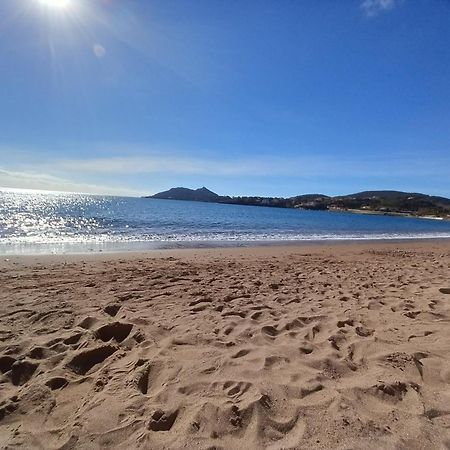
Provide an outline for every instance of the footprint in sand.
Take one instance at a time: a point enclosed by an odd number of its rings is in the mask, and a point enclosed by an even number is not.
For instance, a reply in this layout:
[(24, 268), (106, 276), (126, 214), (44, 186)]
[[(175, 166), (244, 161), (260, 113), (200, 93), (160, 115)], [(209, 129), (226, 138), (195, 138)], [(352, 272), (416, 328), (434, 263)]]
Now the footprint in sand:
[(78, 343), (82, 336), (82, 333), (77, 333), (71, 336), (70, 336), (63, 340), (63, 343), (67, 345), (73, 345)]
[(114, 322), (103, 326), (96, 330), (95, 334), (97, 338), (101, 339), (102, 341), (107, 342), (113, 339), (119, 343), (126, 339), (130, 333), (134, 325), (125, 323), (118, 322)]
[(6, 373), (10, 371), (13, 365), (16, 361), (16, 359), (10, 356), (6, 355), (0, 357), (0, 372), (2, 373)]
[(121, 308), (121, 305), (120, 305), (116, 303), (111, 303), (113, 304), (106, 305), (104, 309), (104, 312), (112, 317), (115, 317)]
[(275, 338), (279, 333), (279, 332), (274, 326), (268, 325), (270, 326), (264, 326), (261, 328), (261, 332), (266, 335), (272, 338)]
[(381, 394), (381, 396), (386, 396), (391, 399), (395, 401), (402, 401), (409, 389), (412, 388), (417, 391), (418, 387), (412, 383), (408, 384), (401, 382), (396, 382), (392, 383), (380, 383), (372, 387), (372, 392), (375, 394)]
[(313, 351), (313, 347), (307, 343), (306, 344), (300, 347), (299, 348), (300, 352), (306, 355), (307, 354), (311, 354)]
[(25, 384), (32, 377), (38, 366), (38, 364), (25, 360), (20, 360), (22, 361), (17, 361), (12, 364), (11, 371), (11, 381), (15, 386), (19, 386)]
[(223, 384), (223, 388), (226, 392), (229, 397), (238, 397), (244, 394), (252, 387), (252, 383), (243, 381), (241, 382), (227, 381)]
[(87, 317), (86, 317), (80, 322), (78, 326), (85, 329), (89, 329), (93, 327), (98, 321), (98, 319), (94, 317), (89, 316)]
[(340, 328), (347, 326), (345, 325), (352, 326), (354, 325), (354, 320), (352, 319), (346, 319), (337, 322), (337, 327)]
[(235, 359), (243, 357), (249, 354), (252, 351), (249, 349), (242, 349), (232, 356), (230, 357), (234, 359)]
[(142, 365), (139, 364), (138, 367), (141, 367), (137, 372), (135, 379), (136, 386), (141, 393), (146, 395), (150, 392), (152, 388), (155, 384), (162, 370), (162, 363), (158, 361), (155, 361), (151, 363), (144, 361), (138, 361), (138, 363), (142, 363)]
[(115, 352), (117, 351), (117, 347), (109, 345), (104, 346), (95, 348), (89, 350), (85, 350), (81, 352), (74, 356), (70, 362), (68, 363), (68, 367), (72, 369), (76, 373), (80, 375), (84, 375), (88, 372), (95, 366), (103, 362), (104, 361)]
[(178, 410), (171, 412), (165, 412), (158, 409), (153, 413), (150, 421), (148, 425), (148, 428), (153, 431), (169, 431), (172, 427), (175, 422), (179, 412)]
[(68, 385), (68, 380), (63, 377), (55, 377), (50, 379), (44, 384), (47, 386), (52, 390), (56, 390), (61, 389)]
[(271, 368), (275, 366), (279, 366), (290, 362), (289, 358), (288, 358), (281, 356), (275, 355), (271, 355), (267, 357), (266, 357), (264, 361), (264, 368), (267, 369)]
[(262, 311), (258, 311), (254, 313), (249, 317), (253, 320), (256, 320), (261, 316), (263, 312)]

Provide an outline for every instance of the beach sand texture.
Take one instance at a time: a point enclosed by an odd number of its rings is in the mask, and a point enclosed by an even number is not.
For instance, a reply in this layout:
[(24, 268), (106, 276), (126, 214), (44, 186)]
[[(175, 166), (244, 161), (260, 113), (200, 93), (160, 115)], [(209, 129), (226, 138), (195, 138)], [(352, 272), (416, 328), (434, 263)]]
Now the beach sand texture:
[(340, 245), (221, 250), (203, 250), (142, 254), (58, 257), (11, 257), (0, 264), (0, 448), (91, 449), (99, 448), (198, 449), (450, 449), (450, 245), (448, 240), (422, 243)]

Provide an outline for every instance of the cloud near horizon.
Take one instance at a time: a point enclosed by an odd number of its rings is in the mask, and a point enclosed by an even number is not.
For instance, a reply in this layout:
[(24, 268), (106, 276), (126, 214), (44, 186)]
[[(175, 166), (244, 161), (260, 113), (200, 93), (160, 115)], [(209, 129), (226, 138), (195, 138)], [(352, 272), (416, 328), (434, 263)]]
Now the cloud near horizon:
[(374, 155), (349, 156), (317, 155), (311, 156), (276, 157), (263, 155), (258, 157), (246, 158), (189, 157), (173, 155), (163, 156), (159, 155), (151, 156), (126, 156), (85, 159), (66, 159), (54, 160), (37, 166), (44, 170), (68, 173), (115, 174), (154, 174), (177, 175), (210, 175), (223, 177), (236, 176), (254, 177), (265, 176), (294, 176), (311, 177), (324, 174), (364, 176), (384, 176), (387, 172), (396, 175), (414, 175), (423, 176), (445, 174), (449, 173), (447, 166), (450, 162), (450, 158), (424, 160), (422, 155), (405, 154), (393, 155), (388, 159)]
[[(426, 181), (429, 177), (446, 179), (449, 175), (450, 157), (424, 159), (420, 153), (393, 155), (388, 159), (371, 154), (352, 156), (325, 155), (280, 157), (267, 156), (234, 158), (194, 156), (189, 157), (170, 154), (138, 155), (71, 159), (31, 158), (24, 163), (23, 153), (21, 159), (0, 168), (0, 187), (38, 189), (119, 195), (143, 195), (155, 193), (165, 186), (171, 187), (180, 180), (189, 180), (189, 184), (205, 185), (213, 178), (217, 180), (252, 180), (251, 185), (261, 185), (261, 179), (266, 181), (273, 177), (302, 181), (306, 183), (313, 183), (319, 180), (325, 181), (330, 178), (349, 178), (361, 180), (360, 185), (369, 186), (378, 180), (384, 180), (386, 176), (399, 178), (413, 175), (418, 180)], [(274, 190), (273, 195), (282, 195)], [(396, 186), (384, 186), (391, 189)]]
[(78, 192), (90, 194), (119, 195), (128, 195), (132, 196), (141, 194), (137, 191), (123, 187), (106, 186), (75, 181), (44, 173), (29, 171), (11, 171), (0, 168), (0, 188), (26, 189), (55, 191), (72, 192)]

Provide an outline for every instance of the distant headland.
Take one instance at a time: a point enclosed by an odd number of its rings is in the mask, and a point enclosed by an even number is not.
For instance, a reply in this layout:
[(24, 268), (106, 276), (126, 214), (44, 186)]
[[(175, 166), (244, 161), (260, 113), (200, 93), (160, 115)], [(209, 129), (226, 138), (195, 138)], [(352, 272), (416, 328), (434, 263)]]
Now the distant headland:
[(312, 210), (347, 211), (368, 214), (376, 214), (395, 215), (450, 219), (450, 199), (443, 197), (434, 196), (418, 193), (411, 193), (391, 190), (381, 191), (365, 191), (353, 194), (333, 197), (322, 194), (305, 194), (287, 198), (277, 197), (243, 196), (232, 197), (219, 195), (204, 187), (197, 189), (192, 189), (181, 187), (177, 187), (144, 198), (222, 203), (229, 204), (286, 208), (296, 208)]

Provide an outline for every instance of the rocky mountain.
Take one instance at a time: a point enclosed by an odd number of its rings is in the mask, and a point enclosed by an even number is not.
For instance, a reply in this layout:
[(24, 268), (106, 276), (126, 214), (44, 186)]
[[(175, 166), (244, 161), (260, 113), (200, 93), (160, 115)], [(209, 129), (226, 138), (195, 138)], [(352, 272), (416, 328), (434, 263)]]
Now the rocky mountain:
[(176, 200), (184, 200), (206, 202), (219, 202), (221, 197), (217, 194), (209, 190), (205, 187), (199, 188), (194, 190), (182, 187), (176, 187), (163, 192), (161, 192), (147, 198), (165, 199)]

